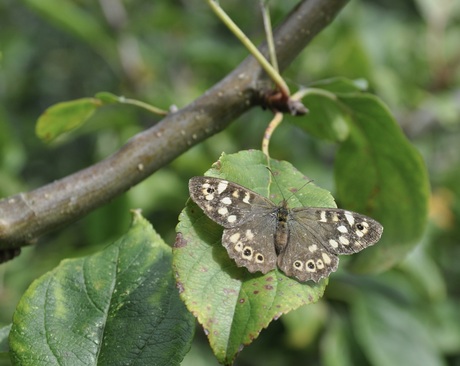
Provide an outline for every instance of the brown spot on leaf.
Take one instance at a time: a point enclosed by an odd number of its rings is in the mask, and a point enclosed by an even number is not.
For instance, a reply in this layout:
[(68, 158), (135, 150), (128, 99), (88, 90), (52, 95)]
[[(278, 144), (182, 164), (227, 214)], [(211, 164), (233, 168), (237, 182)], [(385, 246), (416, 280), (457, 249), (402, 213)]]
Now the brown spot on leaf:
[(245, 301), (244, 297), (243, 299), (242, 297), (239, 301), (239, 303), (244, 303)]
[(178, 281), (177, 280), (176, 285), (177, 289), (178, 287), (179, 293), (183, 293), (184, 292), (184, 288), (182, 282)]
[(253, 294), (257, 295), (259, 292), (260, 291), (257, 290), (253, 291)]
[(269, 290), (273, 290), (273, 286), (269, 285), (265, 285), (265, 287), (264, 285), (265, 289)]
[(174, 244), (174, 248), (180, 248), (185, 247), (187, 246), (187, 242), (184, 238), (181, 232), (178, 232), (176, 236), (176, 239)]
[(230, 288), (224, 288), (223, 290), (224, 294), (228, 295), (231, 294), (236, 294), (236, 291), (234, 289)]

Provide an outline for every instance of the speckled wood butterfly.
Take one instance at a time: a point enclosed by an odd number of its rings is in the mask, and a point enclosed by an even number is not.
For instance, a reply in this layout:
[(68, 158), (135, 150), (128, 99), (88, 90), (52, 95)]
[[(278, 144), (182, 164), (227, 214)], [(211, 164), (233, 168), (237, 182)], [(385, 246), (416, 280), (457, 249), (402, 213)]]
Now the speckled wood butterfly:
[(238, 266), (247, 268), (251, 273), (258, 272), (266, 273), (278, 267), (288, 276), (304, 281), (312, 280), (317, 282), (337, 269), (340, 254), (352, 254), (374, 244), (380, 239), (383, 229), (381, 224), (369, 217), (343, 209), (308, 207), (288, 208), (286, 199), (277, 205), (261, 195), (236, 183), (221, 179), (209, 177), (192, 177), (189, 182), (189, 189), (191, 197), (210, 219), (224, 227), (222, 242), (228, 253)]

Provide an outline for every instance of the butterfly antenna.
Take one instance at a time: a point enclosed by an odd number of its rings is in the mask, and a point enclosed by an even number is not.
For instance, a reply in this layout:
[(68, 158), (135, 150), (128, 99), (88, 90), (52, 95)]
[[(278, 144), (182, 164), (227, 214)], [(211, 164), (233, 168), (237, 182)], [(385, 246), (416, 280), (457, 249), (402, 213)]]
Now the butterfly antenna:
[(313, 182), (313, 180), (309, 180), (304, 184), (303, 184), (300, 188), (295, 191), (297, 192), (292, 192), (291, 196), (286, 200), (289, 201), (294, 195), (295, 197), (295, 194), (301, 191), (304, 187), (308, 185), (308, 184)]
[(286, 199), (280, 186), (273, 172), (270, 167), (266, 167), (270, 172), (277, 186), (280, 193), (283, 198), (283, 201), (288, 202), (291, 198), (295, 196), (295, 194), (302, 190), (306, 185), (313, 182), (313, 180), (309, 180), (297, 190), (295, 191), (297, 192), (291, 192), (291, 195)]
[(275, 182), (282, 197), (283, 197), (283, 201), (286, 201), (282, 190), (276, 178), (274, 173), (273, 172), (270, 167), (266, 167), (269, 171), (270, 172), (272, 177)]

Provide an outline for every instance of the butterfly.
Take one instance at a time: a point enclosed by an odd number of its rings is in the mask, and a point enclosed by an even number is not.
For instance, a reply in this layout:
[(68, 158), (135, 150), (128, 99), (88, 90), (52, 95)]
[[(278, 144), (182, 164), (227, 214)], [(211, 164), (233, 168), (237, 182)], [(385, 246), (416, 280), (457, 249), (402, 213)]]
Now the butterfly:
[(340, 254), (352, 254), (376, 243), (382, 235), (383, 229), (381, 224), (369, 217), (350, 211), (336, 208), (306, 207), (289, 208), (285, 199), (278, 206), (267, 198), (245, 187), (231, 181), (210, 177), (200, 176), (191, 178), (189, 182), (189, 191), (192, 199), (210, 219), (223, 227), (222, 243), (229, 255), (239, 267), (245, 267), (250, 273), (259, 272), (265, 274), (277, 267), (289, 277), (294, 277), (302, 282), (311, 280), (317, 282), (337, 269)]

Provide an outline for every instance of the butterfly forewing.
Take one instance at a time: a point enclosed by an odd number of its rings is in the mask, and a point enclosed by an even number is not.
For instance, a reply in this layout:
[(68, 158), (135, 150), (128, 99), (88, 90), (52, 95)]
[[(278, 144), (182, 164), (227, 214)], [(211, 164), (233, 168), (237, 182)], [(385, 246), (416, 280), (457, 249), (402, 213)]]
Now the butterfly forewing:
[(360, 251), (365, 248), (374, 244), (380, 239), (383, 228), (378, 222), (364, 215), (342, 209), (330, 208), (315, 208), (311, 207), (307, 208), (295, 208), (291, 210), (291, 214), (292, 220), (296, 222), (306, 231), (310, 232), (317, 242), (329, 252), (335, 254), (352, 254)]
[(224, 227), (222, 243), (238, 266), (247, 268), (251, 272), (261, 272), (265, 274), (277, 266), (288, 276), (295, 277), (301, 281), (318, 281), (337, 269), (339, 260), (337, 255), (355, 253), (375, 243), (380, 239), (383, 228), (378, 222), (366, 216), (343, 209), (303, 207), (288, 209), (286, 200), (279, 206), (255, 192), (238, 184), (217, 178), (207, 177), (193, 177), (189, 183), (190, 196), (209, 218)]
[(196, 204), (202, 209), (207, 216), (217, 223), (225, 228), (237, 227), (243, 223), (256, 217), (262, 212), (271, 212), (276, 210), (276, 206), (271, 201), (260, 195), (238, 184), (217, 178), (207, 177), (192, 177), (189, 182), (189, 189), (191, 197)]

